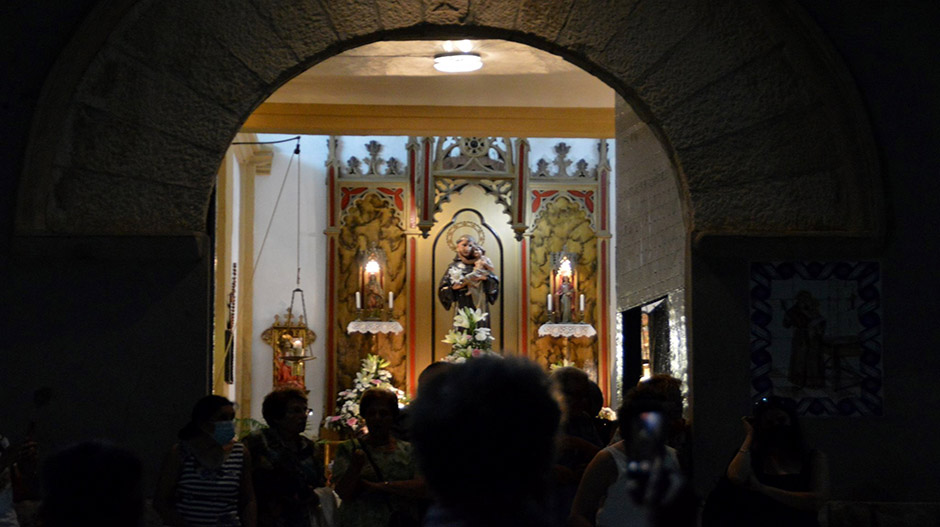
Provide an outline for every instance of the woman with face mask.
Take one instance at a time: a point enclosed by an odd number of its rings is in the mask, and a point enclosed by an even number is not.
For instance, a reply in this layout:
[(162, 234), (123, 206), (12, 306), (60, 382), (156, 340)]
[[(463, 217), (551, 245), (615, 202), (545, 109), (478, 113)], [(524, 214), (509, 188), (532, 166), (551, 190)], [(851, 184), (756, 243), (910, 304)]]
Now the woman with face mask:
[(153, 504), (165, 525), (178, 526), (229, 526), (256, 527), (256, 504), (252, 485), (249, 453), (243, 444), (235, 442), (234, 403), (221, 396), (210, 395), (200, 399), (194, 406), (190, 422), (177, 433), (180, 441), (173, 446), (164, 463), (157, 484)]
[(725, 478), (711, 495), (703, 513), (703, 525), (719, 525), (728, 526), (747, 525), (809, 527), (818, 526), (818, 512), (828, 498), (829, 486), (828, 462), (823, 452), (809, 448), (804, 444), (796, 413), (781, 397), (765, 397), (756, 403), (751, 417), (742, 418), (746, 437), (726, 469)]

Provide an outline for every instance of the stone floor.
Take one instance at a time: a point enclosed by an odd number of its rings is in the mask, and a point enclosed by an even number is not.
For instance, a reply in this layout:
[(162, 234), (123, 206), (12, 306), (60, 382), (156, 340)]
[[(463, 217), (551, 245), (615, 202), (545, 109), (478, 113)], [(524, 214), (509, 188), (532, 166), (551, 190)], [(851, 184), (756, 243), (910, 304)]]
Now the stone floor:
[[(832, 501), (827, 504), (820, 517), (822, 526), (827, 527), (934, 527), (940, 525), (940, 503), (928, 502), (858, 502)], [(28, 501), (15, 504), (21, 527), (37, 527), (38, 502)], [(163, 525), (148, 501), (142, 526), (146, 527), (159, 527)]]

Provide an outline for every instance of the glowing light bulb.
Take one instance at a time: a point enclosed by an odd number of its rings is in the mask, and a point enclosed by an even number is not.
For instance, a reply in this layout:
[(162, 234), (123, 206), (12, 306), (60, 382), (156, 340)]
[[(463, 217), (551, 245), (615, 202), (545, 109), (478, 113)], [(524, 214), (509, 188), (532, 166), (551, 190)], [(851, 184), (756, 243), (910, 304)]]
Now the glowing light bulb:
[(448, 53), (439, 54), (434, 57), (434, 68), (440, 72), (449, 73), (462, 73), (475, 71), (481, 69), (483, 64), (479, 54), (473, 53), (452, 52)]
[(367, 263), (364, 271), (368, 274), (376, 274), (380, 271), (380, 267), (377, 261), (370, 259)]

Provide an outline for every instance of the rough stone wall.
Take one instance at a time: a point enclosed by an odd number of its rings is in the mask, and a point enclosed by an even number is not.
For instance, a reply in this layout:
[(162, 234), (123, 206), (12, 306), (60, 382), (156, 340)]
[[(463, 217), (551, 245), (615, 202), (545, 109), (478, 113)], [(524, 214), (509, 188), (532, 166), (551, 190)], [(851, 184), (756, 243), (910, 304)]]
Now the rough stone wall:
[[(865, 113), (840, 63), (787, 1), (711, 0), (656, 1), (536, 0), (232, 0), (224, 3), (177, 0), (127, 0), (120, 11), (102, 1), (51, 72), (39, 103), (19, 185), (17, 229), (20, 234), (42, 233), (163, 235), (204, 230), (215, 173), (229, 142), (251, 111), (287, 79), (339, 51), (380, 39), (427, 37), (508, 38), (556, 52), (610, 84), (638, 112), (675, 166), (691, 233), (791, 236), (818, 232), (869, 236), (882, 230), (882, 195)], [(148, 459), (158, 459), (154, 444), (170, 442), (174, 418), (204, 385), (206, 371), (193, 357), (205, 360), (207, 316), (186, 317), (187, 310), (206, 305), (209, 269), (177, 287), (157, 282), (127, 304), (127, 311), (156, 317), (117, 331), (61, 337), (44, 346), (22, 342), (31, 326), (9, 328), (19, 339), (0, 372), (42, 372), (43, 383), (65, 382), (70, 403), (99, 392), (107, 380), (99, 372), (123, 372), (127, 357), (144, 357), (149, 380), (166, 378), (173, 386), (130, 385), (118, 375), (117, 391), (138, 390), (130, 406), (110, 401), (88, 408), (62, 407), (62, 438), (82, 437), (104, 427), (130, 439)], [(727, 345), (728, 336), (746, 334), (746, 313), (728, 309), (709, 332), (718, 315), (705, 309), (708, 304), (738, 306), (742, 294), (725, 283), (738, 284), (744, 274), (729, 266), (716, 266), (724, 274), (710, 284), (710, 262), (705, 263), (688, 301), (701, 309), (689, 324), (696, 332), (696, 377), (715, 372), (709, 399), (698, 398), (697, 413), (724, 436), (711, 430), (698, 459), (720, 459), (724, 446), (739, 441), (735, 409), (722, 406), (747, 390), (731, 382), (723, 358), (738, 348)], [(65, 314), (80, 314), (101, 323), (108, 313), (91, 312), (96, 298), (53, 294), (62, 272), (72, 270), (82, 255), (73, 255), (41, 277), (24, 268), (12, 278), (44, 292), (42, 298), (9, 299), (5, 305), (40, 313), (60, 300)], [(153, 255), (133, 264), (75, 271), (87, 289), (108, 288), (101, 303), (143, 292), (132, 283), (143, 267), (158, 273), (169, 268)], [(909, 429), (901, 443), (913, 443), (920, 421), (905, 413), (870, 435), (868, 422), (850, 428), (869, 445), (897, 444), (896, 429)], [(894, 383), (898, 401), (917, 400), (918, 372), (928, 370), (917, 356), (903, 355), (896, 360), (919, 370)], [(121, 407), (132, 417), (162, 412), (160, 421), (136, 430), (122, 421), (98, 422)], [(66, 364), (46, 369), (35, 352), (57, 348), (77, 351)], [(896, 315), (897, 334), (919, 331)], [(912, 487), (904, 474), (891, 479), (900, 490)], [(855, 444), (848, 453), (875, 454), (871, 447)], [(893, 253), (892, 263), (904, 274), (903, 253)], [(916, 349), (914, 342), (901, 339), (893, 349)], [(903, 157), (913, 160), (931, 153), (927, 148)], [(872, 478), (846, 463), (860, 481)], [(894, 210), (924, 206), (913, 199)], [(898, 180), (914, 179), (902, 164)], [(131, 356), (121, 348), (145, 342)], [(915, 468), (903, 456), (894, 467)], [(70, 330), (85, 329), (81, 321), (69, 321)], [(637, 182), (657, 175), (637, 173)], [(21, 396), (12, 406), (29, 407)], [(163, 441), (152, 440), (158, 425)], [(928, 324), (931, 316), (910, 317)], [(892, 196), (911, 191), (898, 186)]]
[(138, 454), (144, 463), (143, 487), (150, 490), (155, 482), (159, 466), (176, 437), (176, 432), (188, 421), (193, 403), (210, 389), (209, 353), (212, 323), (209, 298), (212, 276), (211, 244), (205, 235), (172, 237), (39, 237), (17, 240), (16, 253), (0, 267), (0, 394), (4, 403), (0, 410), (6, 434), (14, 441), (23, 441), (29, 420), (36, 423), (35, 437), (43, 457), (79, 440), (101, 439), (125, 446)]
[(215, 173), (227, 144), (253, 109), (286, 80), (338, 51), (378, 39), (457, 36), (512, 39), (556, 52), (608, 82), (633, 106), (673, 157), (689, 201), (691, 226), (699, 232), (784, 233), (829, 231), (863, 234), (880, 229), (880, 190), (869, 137), (853, 88), (829, 51), (803, 23), (789, 2), (766, 4), (739, 0), (692, 0), (599, 2), (588, 0), (451, 2), (411, 0), (263, 1), (235, 0), (226, 3), (142, 0), (116, 18), (93, 12), (84, 32), (95, 32), (97, 20), (110, 34), (108, 40), (75, 38), (68, 60), (52, 71), (27, 158), (18, 205), (18, 232), (137, 233), (161, 234), (203, 230)]
[(618, 135), (616, 153), (617, 157), (616, 188), (616, 260), (617, 308), (623, 310), (659, 298), (670, 292), (684, 288), (687, 231), (674, 167), (648, 126), (634, 120), (624, 101), (618, 97), (616, 114)]

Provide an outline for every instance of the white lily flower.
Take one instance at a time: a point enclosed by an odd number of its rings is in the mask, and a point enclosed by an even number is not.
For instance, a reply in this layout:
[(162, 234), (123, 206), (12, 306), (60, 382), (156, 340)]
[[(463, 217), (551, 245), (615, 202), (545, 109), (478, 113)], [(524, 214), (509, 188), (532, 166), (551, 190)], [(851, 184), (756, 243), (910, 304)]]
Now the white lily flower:
[(464, 310), (462, 309), (455, 315), (454, 320), (454, 326), (462, 328), (469, 328), (472, 320), (468, 315), (468, 310)]
[(451, 344), (452, 345), (456, 343), (458, 334), (456, 331), (452, 330), (451, 331), (450, 330), (442, 341), (443, 342), (447, 344)]

